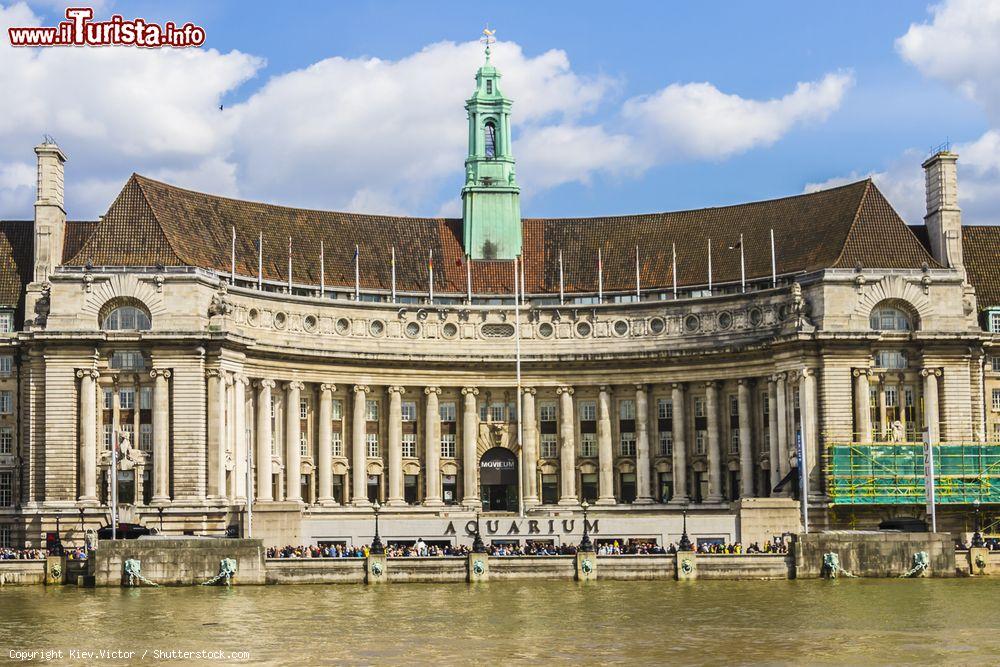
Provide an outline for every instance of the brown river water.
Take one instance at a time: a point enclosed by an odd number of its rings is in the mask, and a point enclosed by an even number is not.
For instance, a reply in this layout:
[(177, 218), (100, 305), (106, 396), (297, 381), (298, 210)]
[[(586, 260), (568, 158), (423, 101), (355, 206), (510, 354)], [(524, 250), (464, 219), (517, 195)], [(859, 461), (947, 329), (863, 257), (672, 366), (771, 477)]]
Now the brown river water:
[[(998, 664), (1000, 655), (1000, 580), (840, 580), (836, 581), (718, 582), (494, 582), (482, 584), (391, 584), (379, 587), (348, 585), (148, 589), (77, 589), (73, 587), (7, 587), (0, 590), (0, 664), (25, 659), (34, 651), (59, 651), (48, 664), (228, 664), (455, 664), (598, 663), (731, 665), (736, 664)], [(124, 651), (111, 658), (99, 651)], [(175, 651), (189, 654), (165, 661)], [(36, 652), (34, 664), (46, 655)]]

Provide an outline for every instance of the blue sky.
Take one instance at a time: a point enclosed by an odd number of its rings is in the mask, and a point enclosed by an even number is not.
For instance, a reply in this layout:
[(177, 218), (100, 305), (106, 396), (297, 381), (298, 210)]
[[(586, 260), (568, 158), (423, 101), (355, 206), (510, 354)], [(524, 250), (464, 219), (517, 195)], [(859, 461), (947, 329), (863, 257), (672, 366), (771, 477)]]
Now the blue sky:
[[(514, 98), (515, 153), (526, 216), (583, 216), (716, 206), (801, 192), (872, 175), (909, 222), (919, 222), (921, 161), (931, 147), (947, 140), (969, 148), (966, 223), (995, 222), (999, 167), (991, 156), (1000, 85), (988, 69), (959, 57), (952, 61), (947, 49), (909, 48), (896, 42), (916, 24), (974, 44), (997, 13), (996, 3), (954, 0), (932, 11), (926, 2), (537, 2), (467, 3), (287, 3), (279, 8), (274, 2), (102, 2), (98, 14), (120, 13), (162, 22), (190, 20), (206, 28), (209, 53), (199, 65), (169, 61), (170, 53), (127, 53), (127, 72), (116, 76), (115, 56), (78, 65), (109, 82), (104, 88), (124, 89), (122, 103), (131, 111), (125, 129), (122, 120), (106, 120), (105, 136), (117, 127), (116, 140), (133, 143), (129, 132), (164, 136), (145, 145), (109, 148), (62, 118), (17, 133), (0, 128), (0, 217), (25, 217), (31, 214), (24, 167), (38, 131), (51, 131), (71, 157), (66, 179), (72, 217), (90, 217), (102, 211), (132, 170), (201, 190), (295, 205), (427, 215), (455, 215), (462, 175), (462, 152), (453, 137), (464, 137), (465, 120), (461, 102), (471, 91), (479, 56), (470, 48), (487, 21), (501, 40), (494, 62), (506, 74), (505, 89)], [(165, 103), (128, 88), (173, 66), (179, 79), (165, 86)], [(383, 85), (402, 86), (404, 95), (379, 96), (362, 74), (375, 57), (385, 66)], [(22, 8), (44, 26), (60, 19), (61, 7), (51, 2)], [(63, 68), (52, 55), (12, 67), (50, 66), (56, 90)], [(163, 128), (182, 134), (186, 122), (197, 127), (198, 145), (174, 148), (189, 137), (173, 138)], [(184, 87), (185, 77), (202, 80), (200, 93), (169, 95), (169, 85)], [(787, 100), (801, 82), (830, 87)], [(368, 105), (378, 127), (353, 130)], [(89, 119), (103, 114), (101, 102), (80, 100)], [(736, 119), (716, 143), (711, 124)], [(425, 58), (413, 58), (433, 45), (457, 44)], [(36, 92), (42, 105), (58, 100), (49, 89)], [(219, 99), (228, 110), (211, 116), (209, 104)], [(564, 59), (553, 67), (542, 64), (555, 51)], [(689, 102), (684, 117), (677, 111), (677, 94)], [(706, 138), (696, 147), (684, 138), (692, 132)], [(413, 104), (422, 110), (412, 115), (399, 112), (398, 107)], [(318, 63), (339, 62), (312, 78)], [(648, 104), (661, 91), (672, 90), (658, 105)], [(723, 104), (700, 115), (698, 104)], [(770, 127), (771, 107), (784, 120)], [(422, 97), (448, 98), (447, 106)], [(153, 71), (143, 61), (162, 60)], [(72, 106), (75, 98), (63, 96), (60, 103)], [(982, 48), (987, 60), (997, 49)], [(308, 88), (329, 89), (328, 97)]]

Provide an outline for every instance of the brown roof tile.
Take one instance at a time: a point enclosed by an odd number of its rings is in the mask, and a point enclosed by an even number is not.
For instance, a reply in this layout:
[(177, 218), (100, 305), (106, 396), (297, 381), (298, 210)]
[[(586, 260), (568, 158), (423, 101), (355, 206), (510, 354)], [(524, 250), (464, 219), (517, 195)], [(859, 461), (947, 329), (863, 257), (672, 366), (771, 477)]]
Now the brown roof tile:
[(963, 256), (969, 280), (976, 289), (978, 308), (1000, 307), (1000, 226), (987, 226), (963, 226)]
[(14, 308), (19, 310), (23, 305), (24, 288), (33, 278), (33, 221), (1, 221), (0, 226), (0, 308)]

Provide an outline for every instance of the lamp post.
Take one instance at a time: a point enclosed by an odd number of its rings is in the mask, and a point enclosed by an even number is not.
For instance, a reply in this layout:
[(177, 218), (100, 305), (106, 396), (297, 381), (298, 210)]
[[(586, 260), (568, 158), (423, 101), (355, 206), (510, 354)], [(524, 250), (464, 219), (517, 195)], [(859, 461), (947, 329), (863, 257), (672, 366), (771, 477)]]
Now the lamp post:
[(380, 537), (379, 530), (379, 514), (381, 507), (377, 500), (373, 503), (373, 507), (375, 518), (375, 533), (370, 548), (370, 552), (376, 554), (385, 554), (385, 549)]
[(162, 505), (157, 507), (157, 510), (159, 517), (160, 533), (163, 534), (163, 518), (164, 508)]
[(85, 508), (80, 506), (79, 511), (81, 536), (85, 531)]
[(686, 523), (687, 515), (687, 511), (683, 510), (683, 524), (682, 535), (677, 546), (679, 551), (693, 551), (694, 547), (687, 533)]
[(484, 553), (487, 551), (481, 537), (480, 526), (480, 512), (477, 508), (476, 515), (476, 529), (472, 549), (473, 553)]
[(975, 526), (975, 531), (972, 538), (972, 547), (980, 548), (985, 547), (985, 543), (981, 531), (980, 502), (979, 498), (976, 498), (973, 503), (974, 509)]
[(585, 499), (581, 505), (583, 512), (583, 534), (579, 546), (579, 551), (584, 552), (592, 552), (595, 550), (589, 534), (587, 515), (589, 504)]

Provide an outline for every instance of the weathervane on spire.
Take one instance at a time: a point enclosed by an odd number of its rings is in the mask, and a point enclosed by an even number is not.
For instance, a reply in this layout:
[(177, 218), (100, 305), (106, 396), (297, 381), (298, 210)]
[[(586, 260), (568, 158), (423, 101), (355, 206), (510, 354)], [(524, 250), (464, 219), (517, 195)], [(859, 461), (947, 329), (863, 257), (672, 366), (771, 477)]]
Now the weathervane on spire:
[(490, 53), (490, 45), (496, 42), (495, 36), (496, 30), (490, 30), (488, 24), (487, 24), (482, 33), (482, 36), (480, 40), (485, 46), (486, 63), (489, 63)]

